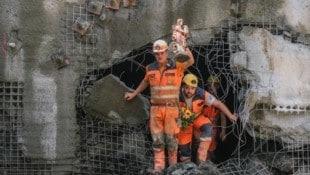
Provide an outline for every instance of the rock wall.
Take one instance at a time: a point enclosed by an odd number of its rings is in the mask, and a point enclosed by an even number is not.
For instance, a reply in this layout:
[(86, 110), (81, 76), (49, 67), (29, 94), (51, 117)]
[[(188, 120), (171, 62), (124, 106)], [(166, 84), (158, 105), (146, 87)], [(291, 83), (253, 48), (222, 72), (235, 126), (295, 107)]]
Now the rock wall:
[[(101, 21), (95, 14), (93, 20), (94, 24), (90, 32), (96, 41), (85, 41), (96, 49), (86, 54), (70, 51), (76, 49), (70, 43), (78, 42), (82, 38), (67, 36), (73, 33), (71, 23), (80, 15), (85, 16), (86, 12), (68, 13), (68, 9), (74, 6), (85, 7), (88, 1), (78, 0), (1, 0), (0, 5), (1, 20), (0, 29), (2, 44), (0, 60), (0, 75), (1, 81), (18, 81), (24, 83), (23, 114), (23, 139), (19, 141), (24, 145), (24, 152), (27, 157), (45, 160), (61, 160), (70, 158), (75, 159), (75, 152), (79, 144), (79, 138), (77, 131), (79, 127), (76, 118), (75, 101), (76, 89), (79, 85), (79, 78), (86, 73), (87, 62), (91, 59), (94, 63), (95, 69), (109, 67), (134, 49), (138, 48), (159, 38), (171, 40), (171, 25), (180, 17), (184, 19), (184, 24), (189, 26), (191, 35), (189, 41), (190, 45), (207, 44), (219, 31), (222, 27), (226, 27), (231, 22), (242, 20), (258, 23), (276, 19), (279, 28), (289, 31), (291, 36), (296, 36), (304, 43), (309, 43), (310, 27), (309, 19), (310, 15), (310, 2), (306, 0), (295, 1), (291, 0), (273, 0), (269, 1), (249, 0), (230, 1), (224, 0), (173, 0), (169, 1), (161, 0), (155, 1), (147, 0), (139, 1), (137, 6), (126, 8), (121, 5), (118, 10), (103, 7), (102, 12), (106, 18)], [(268, 52), (261, 55), (263, 58), (278, 58), (273, 60), (267, 59), (263, 66), (269, 66), (270, 61), (274, 67), (294, 63), (289, 59), (294, 58), (300, 61), (296, 69), (302, 68), (306, 70), (309, 63), (309, 47), (286, 42), (263, 31), (252, 29), (243, 31), (239, 38), (246, 44), (242, 48), (246, 55), (244, 62), (256, 64), (256, 59), (262, 59), (257, 56), (256, 47), (265, 47), (269, 44), (275, 46), (261, 52)], [(298, 91), (293, 91), (296, 96), (306, 95), (301, 98), (309, 99), (309, 71), (301, 70), (291, 78), (303, 78), (293, 82), (299, 87)], [(251, 122), (255, 125), (262, 127), (271, 125), (268, 121), (283, 120), (283, 127), (289, 122), (295, 123), (295, 126), (301, 126), (295, 122), (304, 123), (305, 131), (309, 130), (309, 124), (303, 122), (309, 115), (308, 114), (298, 121), (292, 119), (295, 115), (286, 116), (289, 120), (284, 120), (275, 114), (269, 115), (259, 123)], [(70, 64), (58, 70), (51, 58), (59, 53), (55, 58), (67, 56)], [(273, 96), (279, 99), (286, 95), (285, 91), (291, 89), (283, 89), (283, 91), (274, 91)], [(286, 79), (281, 79), (281, 87), (288, 85)], [(279, 67), (278, 76), (284, 76), (285, 72)], [(254, 39), (265, 38), (267, 45)], [(257, 114), (249, 117), (255, 121)], [(292, 106), (300, 104), (296, 102), (288, 105)], [(14, 43), (16, 47), (11, 47), (9, 43)], [(278, 44), (284, 44), (284, 46), (275, 47)], [(267, 76), (273, 78), (275, 74)], [(276, 57), (280, 54), (282, 59)], [(68, 41), (72, 37), (74, 41)], [(274, 101), (269, 101), (272, 105)], [(269, 53), (275, 54), (270, 56)]]
[(309, 115), (310, 81), (310, 73), (308, 69), (310, 62), (309, 56), (310, 52), (309, 47), (301, 44), (293, 44), (289, 41), (285, 40), (282, 36), (272, 36), (267, 30), (250, 27), (246, 27), (239, 33), (240, 43), (240, 48), (245, 51), (232, 55), (231, 64), (234, 69), (237, 69), (245, 75), (242, 80), (250, 86), (244, 100), (248, 102), (246, 106), (250, 112), (249, 117), (247, 122), (251, 123), (255, 127), (260, 128), (270, 134), (276, 134), (285, 142), (301, 140), (309, 140), (309, 135), (300, 133), (308, 133), (310, 126), (308, 121)]

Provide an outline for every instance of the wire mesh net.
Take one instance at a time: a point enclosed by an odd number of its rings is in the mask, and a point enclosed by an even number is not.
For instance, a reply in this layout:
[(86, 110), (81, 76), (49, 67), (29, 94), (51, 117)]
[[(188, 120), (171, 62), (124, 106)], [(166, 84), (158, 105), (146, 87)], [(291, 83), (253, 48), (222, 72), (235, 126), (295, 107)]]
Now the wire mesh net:
[[(97, 34), (91, 30), (91, 26), (98, 17), (85, 11), (86, 5), (71, 4), (66, 7), (64, 23), (65, 27), (64, 37), (65, 53), (73, 59), (84, 59), (84, 72), (81, 77), (79, 85), (76, 90), (76, 108), (79, 127), (80, 143), (77, 155), (77, 163), (63, 169), (63, 164), (28, 158), (23, 154), (22, 134), (23, 118), (23, 82), (0, 82), (0, 169), (2, 174), (53, 174), (58, 173), (79, 174), (144, 174), (146, 169), (151, 169), (153, 165), (152, 144), (146, 120), (137, 125), (123, 124), (113, 124), (100, 119), (87, 113), (85, 109), (85, 97), (89, 96), (88, 88), (92, 87), (95, 82), (110, 74), (115, 75), (130, 88), (136, 89), (145, 74), (145, 66), (154, 60), (151, 42), (142, 47), (134, 50), (125, 57), (108, 68), (103, 69), (87, 57), (97, 50), (96, 43)], [(217, 98), (226, 103), (232, 111), (237, 112), (241, 119), (241, 123), (227, 126), (228, 134), (233, 136), (237, 142), (229, 156), (234, 158), (223, 161), (217, 165), (222, 174), (268, 174), (276, 165), (277, 158), (283, 154), (290, 157), (290, 164), (294, 174), (309, 174), (310, 170), (309, 145), (309, 140), (302, 140), (292, 143), (284, 143), (278, 140), (279, 136), (261, 131), (255, 131), (260, 134), (260, 138), (249, 137), (244, 128), (250, 127), (254, 133), (254, 129), (246, 124), (251, 111), (247, 108), (249, 101), (238, 101), (238, 94), (245, 85), (241, 85), (241, 76), (237, 69), (232, 71), (230, 67), (230, 55), (239, 51), (237, 34), (246, 26), (267, 29), (272, 35), (284, 35), (286, 27), (281, 25), (275, 18), (269, 18), (262, 22), (252, 22), (236, 20), (226, 21), (224, 25), (218, 28), (212, 29), (218, 31), (207, 45), (196, 45), (194, 40), (190, 40), (190, 48), (195, 58), (195, 65), (189, 68), (188, 72), (196, 74), (200, 79), (199, 86), (206, 89), (208, 75), (217, 75), (221, 80), (220, 92)], [(90, 31), (82, 37), (71, 29), (78, 18), (90, 23)], [(260, 162), (252, 160), (252, 156), (270, 156), (272, 167), (268, 167)], [(271, 106), (257, 105), (254, 110), (272, 110)], [(248, 154), (244, 156), (241, 150), (249, 149)], [(148, 99), (149, 95), (147, 90), (142, 93)], [(294, 38), (290, 38), (291, 42), (297, 42)], [(305, 113), (309, 116), (309, 111), (305, 109)]]
[[(90, 13), (87, 13), (86, 8), (86, 4), (77, 4), (75, 5), (67, 5), (66, 8), (65, 17), (63, 21), (65, 27), (63, 28), (64, 30), (65, 36), (64, 40), (65, 44), (65, 52), (67, 56), (84, 56), (92, 54), (93, 52), (97, 50), (96, 46), (95, 42), (96, 44), (97, 33), (93, 32), (92, 27), (95, 23), (95, 15)], [(82, 28), (81, 31), (74, 28), (75, 23), (76, 24), (86, 28)], [(87, 26), (82, 26), (85, 25)]]
[[(24, 152), (23, 139), (23, 92), (24, 84), (21, 82), (8, 82), (0, 81), (0, 147), (0, 174), (21, 175), (27, 175), (38, 174), (43, 175), (50, 174), (58, 172), (66, 172), (69, 170), (67, 168), (62, 168), (58, 165), (52, 162), (30, 158), (25, 156)], [(70, 170), (72, 173), (72, 168)]]

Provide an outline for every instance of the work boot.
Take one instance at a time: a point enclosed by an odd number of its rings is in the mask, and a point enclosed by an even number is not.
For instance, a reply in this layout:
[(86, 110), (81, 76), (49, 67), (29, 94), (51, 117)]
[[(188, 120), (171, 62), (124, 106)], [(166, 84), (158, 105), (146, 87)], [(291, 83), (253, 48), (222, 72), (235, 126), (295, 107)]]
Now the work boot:
[(180, 157), (180, 162), (191, 162), (191, 157)]
[(161, 171), (165, 169), (165, 151), (163, 150), (159, 150), (161, 151), (154, 151), (154, 171)]
[(197, 163), (200, 164), (206, 161), (206, 160), (208, 156), (208, 150), (210, 146), (211, 142), (212, 141), (201, 141), (198, 148), (197, 153)]
[(152, 175), (164, 175), (164, 171), (162, 170), (153, 170)]
[(149, 169), (145, 172), (148, 173), (145, 175), (164, 175), (164, 170), (157, 170)]

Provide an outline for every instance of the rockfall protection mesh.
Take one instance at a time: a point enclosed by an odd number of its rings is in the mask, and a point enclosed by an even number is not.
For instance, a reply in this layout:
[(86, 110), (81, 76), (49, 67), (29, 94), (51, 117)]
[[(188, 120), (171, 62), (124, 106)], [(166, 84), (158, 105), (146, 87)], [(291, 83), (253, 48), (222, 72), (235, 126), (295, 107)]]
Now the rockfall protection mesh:
[[(65, 52), (67, 56), (85, 56), (90, 54), (94, 52), (96, 49), (95, 43), (98, 36), (97, 33), (93, 32), (92, 27), (95, 23), (95, 15), (90, 13), (86, 13), (86, 5), (82, 4), (84, 5), (68, 5), (67, 4), (65, 14), (64, 12), (65, 17), (62, 21), (62, 26), (63, 24), (65, 26), (63, 31), (61, 31), (65, 34), (63, 39), (64, 39)], [(78, 18), (79, 20), (87, 22), (91, 26), (87, 27), (88, 31), (83, 37), (80, 37), (78, 32), (74, 32), (72, 29), (73, 24), (75, 23)]]
[[(80, 148), (77, 153), (77, 164), (71, 165), (72, 169), (61, 169), (62, 165), (28, 158), (24, 156), (22, 143), (23, 109), (23, 83), (0, 81), (0, 170), (2, 174), (55, 174), (59, 173), (78, 174), (143, 174), (144, 170), (152, 167), (152, 155), (151, 142), (146, 120), (135, 126), (125, 124), (114, 124), (108, 123), (86, 113), (84, 99), (88, 94), (87, 88), (91, 88), (95, 81), (109, 74), (113, 74), (117, 76), (131, 88), (137, 87), (144, 74), (144, 68), (152, 59), (151, 43), (134, 51), (108, 69), (101, 69), (92, 61), (87, 58), (96, 49), (95, 41), (98, 34), (90, 30), (83, 38), (79, 38), (76, 33), (72, 31), (72, 24), (79, 16), (93, 25), (97, 17), (85, 11), (85, 5), (68, 5), (65, 14), (65, 30), (64, 35), (65, 53), (73, 59), (77, 57), (85, 58), (85, 72), (77, 89), (76, 104), (80, 129), (79, 133), (81, 141)], [(201, 87), (205, 88), (208, 75), (215, 74), (219, 76), (221, 81), (221, 92), (218, 97), (221, 101), (225, 101), (232, 111), (237, 112), (242, 118), (241, 125), (228, 125), (229, 134), (237, 139), (237, 145), (234, 149), (233, 158), (219, 163), (218, 167), (222, 174), (269, 174), (272, 168), (281, 169), (277, 159), (287, 160), (287, 166), (294, 170), (293, 174), (310, 174), (309, 140), (301, 140), (290, 144), (281, 142), (269, 133), (260, 133), (262, 139), (254, 139), (247, 137), (244, 129), (247, 117), (251, 114), (242, 105), (247, 106), (247, 102), (241, 102), (237, 100), (238, 92), (240, 86), (239, 72), (231, 72), (229, 63), (230, 55), (238, 51), (237, 40), (236, 36), (244, 26), (251, 26), (265, 29), (275, 35), (283, 35), (285, 26), (279, 27), (276, 19), (269, 19), (263, 22), (228, 21), (225, 25), (216, 29), (218, 32), (208, 45), (197, 45), (192, 39), (190, 48), (195, 56), (195, 65), (188, 70), (199, 76)], [(271, 162), (272, 167), (267, 167), (252, 157), (268, 157)], [(239, 151), (243, 148), (249, 150), (248, 154)], [(256, 110), (266, 110), (266, 107), (258, 106)], [(291, 38), (292, 43), (297, 41)]]
[(71, 172), (75, 172), (72, 164), (70, 170), (67, 168), (62, 168), (63, 164), (56, 164), (52, 161), (45, 161), (39, 160), (32, 158), (26, 157), (24, 152), (25, 150), (23, 140), (23, 133), (25, 132), (23, 129), (23, 103), (24, 83), (20, 82), (10, 82), (0, 81), (0, 174), (7, 175), (35, 175), (33, 174), (41, 175)]

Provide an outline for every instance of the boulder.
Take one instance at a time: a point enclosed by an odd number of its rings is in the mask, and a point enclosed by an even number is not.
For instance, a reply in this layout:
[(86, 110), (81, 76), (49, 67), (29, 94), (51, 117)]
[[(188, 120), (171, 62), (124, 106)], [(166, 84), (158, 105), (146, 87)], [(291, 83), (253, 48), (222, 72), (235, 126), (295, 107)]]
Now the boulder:
[(124, 100), (124, 93), (131, 90), (124, 85), (118, 78), (112, 75), (109, 75), (95, 82), (92, 88), (89, 90), (90, 94), (85, 100), (85, 108), (90, 115), (104, 120), (113, 123), (121, 124), (124, 123), (133, 124), (138, 124), (145, 121), (148, 117), (148, 108), (149, 104), (148, 100), (141, 95), (139, 95), (135, 98), (130, 101)]

